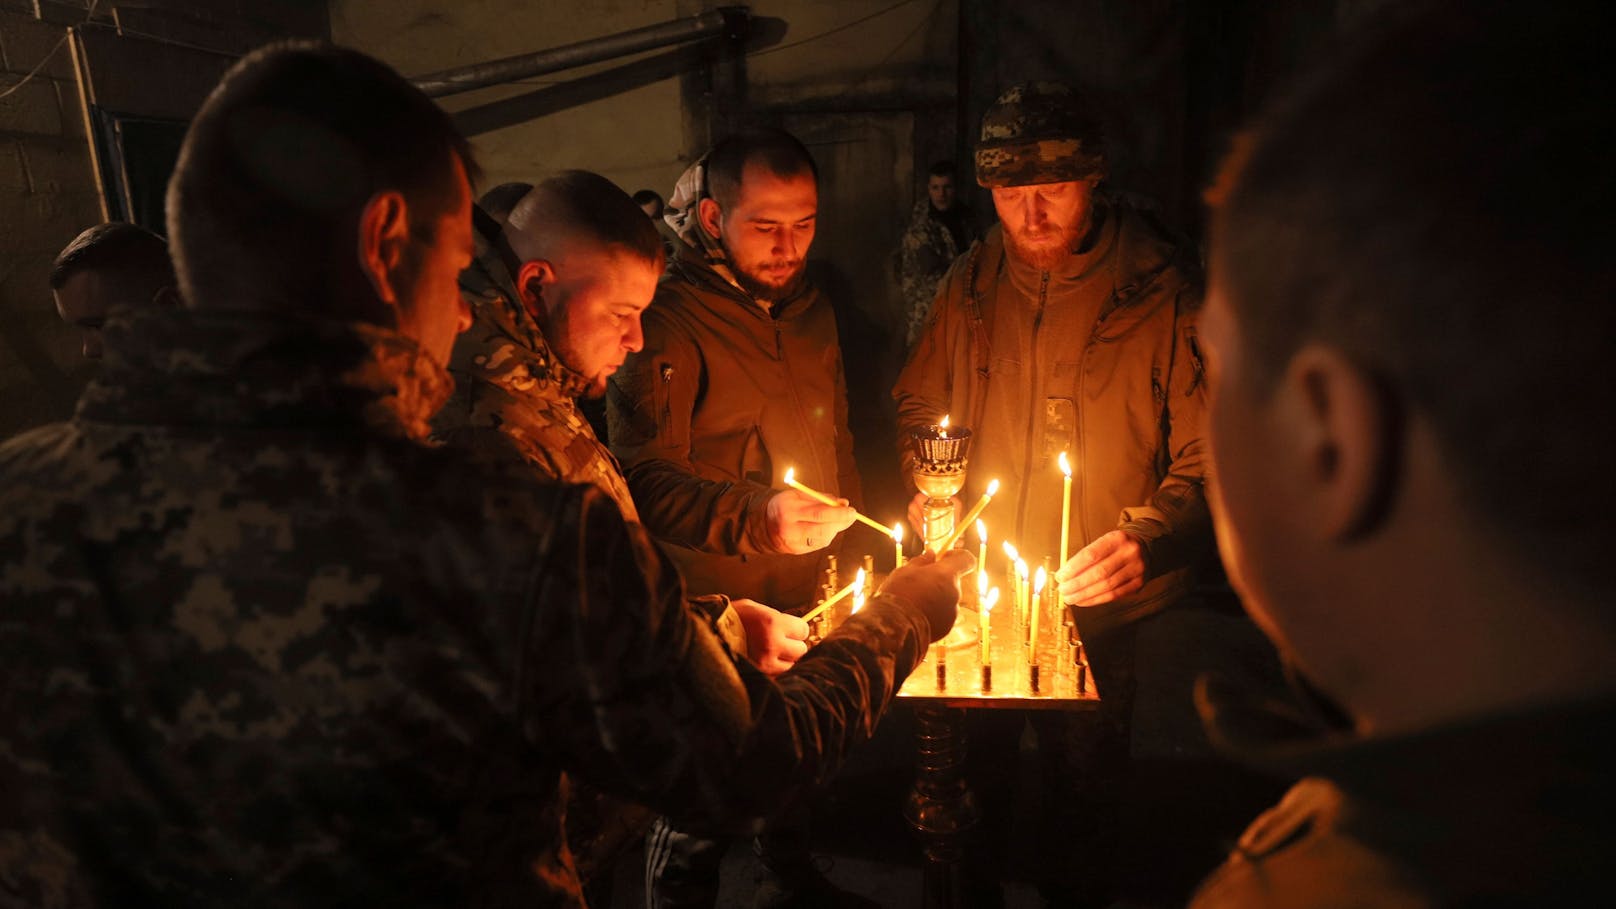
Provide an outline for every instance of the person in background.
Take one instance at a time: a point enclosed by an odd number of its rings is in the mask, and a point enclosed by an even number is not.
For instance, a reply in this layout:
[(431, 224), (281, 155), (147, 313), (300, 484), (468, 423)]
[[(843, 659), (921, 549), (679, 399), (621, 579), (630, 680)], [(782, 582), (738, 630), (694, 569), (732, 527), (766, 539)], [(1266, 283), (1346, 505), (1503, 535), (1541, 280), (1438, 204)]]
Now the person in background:
[(477, 208), (501, 225), (505, 224), (511, 212), (526, 194), (533, 188), (533, 184), (525, 182), (506, 182), (498, 185), (486, 191), (477, 201)]
[(651, 189), (642, 189), (635, 192), (632, 197), (632, 201), (654, 222), (662, 222), (665, 204), (662, 196)]
[(1616, 336), (1616, 230), (1609, 92), (1616, 70), (1608, 45), (1608, 5), (1577, 0), (1543, 8), (1488, 0), (1393, 9), (1275, 104), (1233, 152), (1213, 196), (1209, 298), (1203, 325), (1212, 389), (1209, 423), (1214, 515), (1221, 552), (1247, 607), (1316, 696), (1287, 709), (1208, 679), (1199, 700), (1216, 740), (1239, 761), (1301, 781), (1251, 826), (1193, 902), (1195, 908), (1359, 906), (1593, 906), (1607, 902), (1616, 831), (1616, 619), (1607, 564), (1616, 539), (1616, 486), (1603, 480), (1615, 387), (1611, 343)]
[(48, 279), (57, 311), (63, 321), (80, 329), (83, 355), (86, 359), (99, 360), (103, 356), (102, 327), (111, 311), (126, 306), (172, 305), (176, 300), (176, 281), (166, 242), (158, 235), (136, 225), (122, 222), (109, 222), (90, 227), (74, 238), (56, 257)]
[(957, 193), (957, 167), (953, 161), (937, 161), (929, 168), (926, 197), (916, 203), (913, 216), (901, 239), (898, 260), (898, 274), (907, 320), (906, 346), (913, 348), (935, 300), (940, 281), (954, 261), (976, 240), (978, 233), (973, 214)]

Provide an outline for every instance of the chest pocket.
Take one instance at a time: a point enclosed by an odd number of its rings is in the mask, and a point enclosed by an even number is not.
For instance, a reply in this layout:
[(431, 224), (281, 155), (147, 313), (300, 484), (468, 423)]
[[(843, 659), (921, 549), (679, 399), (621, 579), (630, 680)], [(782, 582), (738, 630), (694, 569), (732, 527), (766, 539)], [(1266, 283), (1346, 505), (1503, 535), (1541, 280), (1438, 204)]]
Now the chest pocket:
[(772, 461), (762, 440), (760, 430), (754, 426), (747, 435), (742, 447), (738, 475), (750, 482), (766, 487), (773, 486), (775, 482), (772, 466)]

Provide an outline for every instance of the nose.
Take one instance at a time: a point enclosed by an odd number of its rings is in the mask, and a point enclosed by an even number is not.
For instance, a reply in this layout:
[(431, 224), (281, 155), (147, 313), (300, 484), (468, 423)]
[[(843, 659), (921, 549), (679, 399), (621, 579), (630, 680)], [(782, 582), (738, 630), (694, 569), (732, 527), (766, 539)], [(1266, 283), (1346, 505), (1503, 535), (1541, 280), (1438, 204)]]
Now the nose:
[(470, 328), (472, 323), (472, 314), (470, 306), (464, 295), (457, 293), (456, 298), (458, 309), (456, 322), (457, 326), (457, 334), (462, 333)]
[(796, 231), (790, 228), (786, 228), (779, 231), (775, 252), (777, 256), (792, 260), (796, 259)]
[(101, 335), (100, 331), (95, 329), (87, 329), (83, 331), (81, 351), (84, 358), (94, 360), (101, 360), (103, 353)]
[(623, 348), (629, 352), (638, 352), (644, 348), (644, 339), (641, 320), (637, 315), (628, 320), (628, 325), (623, 338)]

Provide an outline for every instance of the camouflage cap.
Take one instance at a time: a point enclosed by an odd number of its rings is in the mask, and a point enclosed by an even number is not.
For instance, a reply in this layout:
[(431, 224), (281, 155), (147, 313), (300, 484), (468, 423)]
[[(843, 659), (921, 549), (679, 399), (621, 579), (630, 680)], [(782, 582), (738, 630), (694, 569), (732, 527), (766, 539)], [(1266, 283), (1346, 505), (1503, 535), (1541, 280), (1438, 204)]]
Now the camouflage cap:
[(977, 183), (988, 188), (1079, 180), (1103, 174), (1103, 131), (1096, 116), (1084, 106), (1070, 87), (1055, 82), (1026, 82), (1010, 87), (985, 111), (975, 155)]

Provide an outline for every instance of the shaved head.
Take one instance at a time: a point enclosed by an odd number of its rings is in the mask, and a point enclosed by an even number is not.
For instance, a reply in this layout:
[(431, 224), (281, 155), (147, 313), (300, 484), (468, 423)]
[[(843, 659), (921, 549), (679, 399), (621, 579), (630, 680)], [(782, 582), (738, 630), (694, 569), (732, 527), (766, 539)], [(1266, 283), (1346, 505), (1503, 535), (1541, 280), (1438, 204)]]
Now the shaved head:
[(539, 183), (518, 202), (507, 219), (506, 236), (513, 251), (521, 260), (557, 260), (565, 256), (568, 244), (580, 242), (607, 249), (617, 250), (650, 263), (660, 272), (666, 253), (654, 226), (628, 194), (601, 175), (579, 169), (562, 172)]

